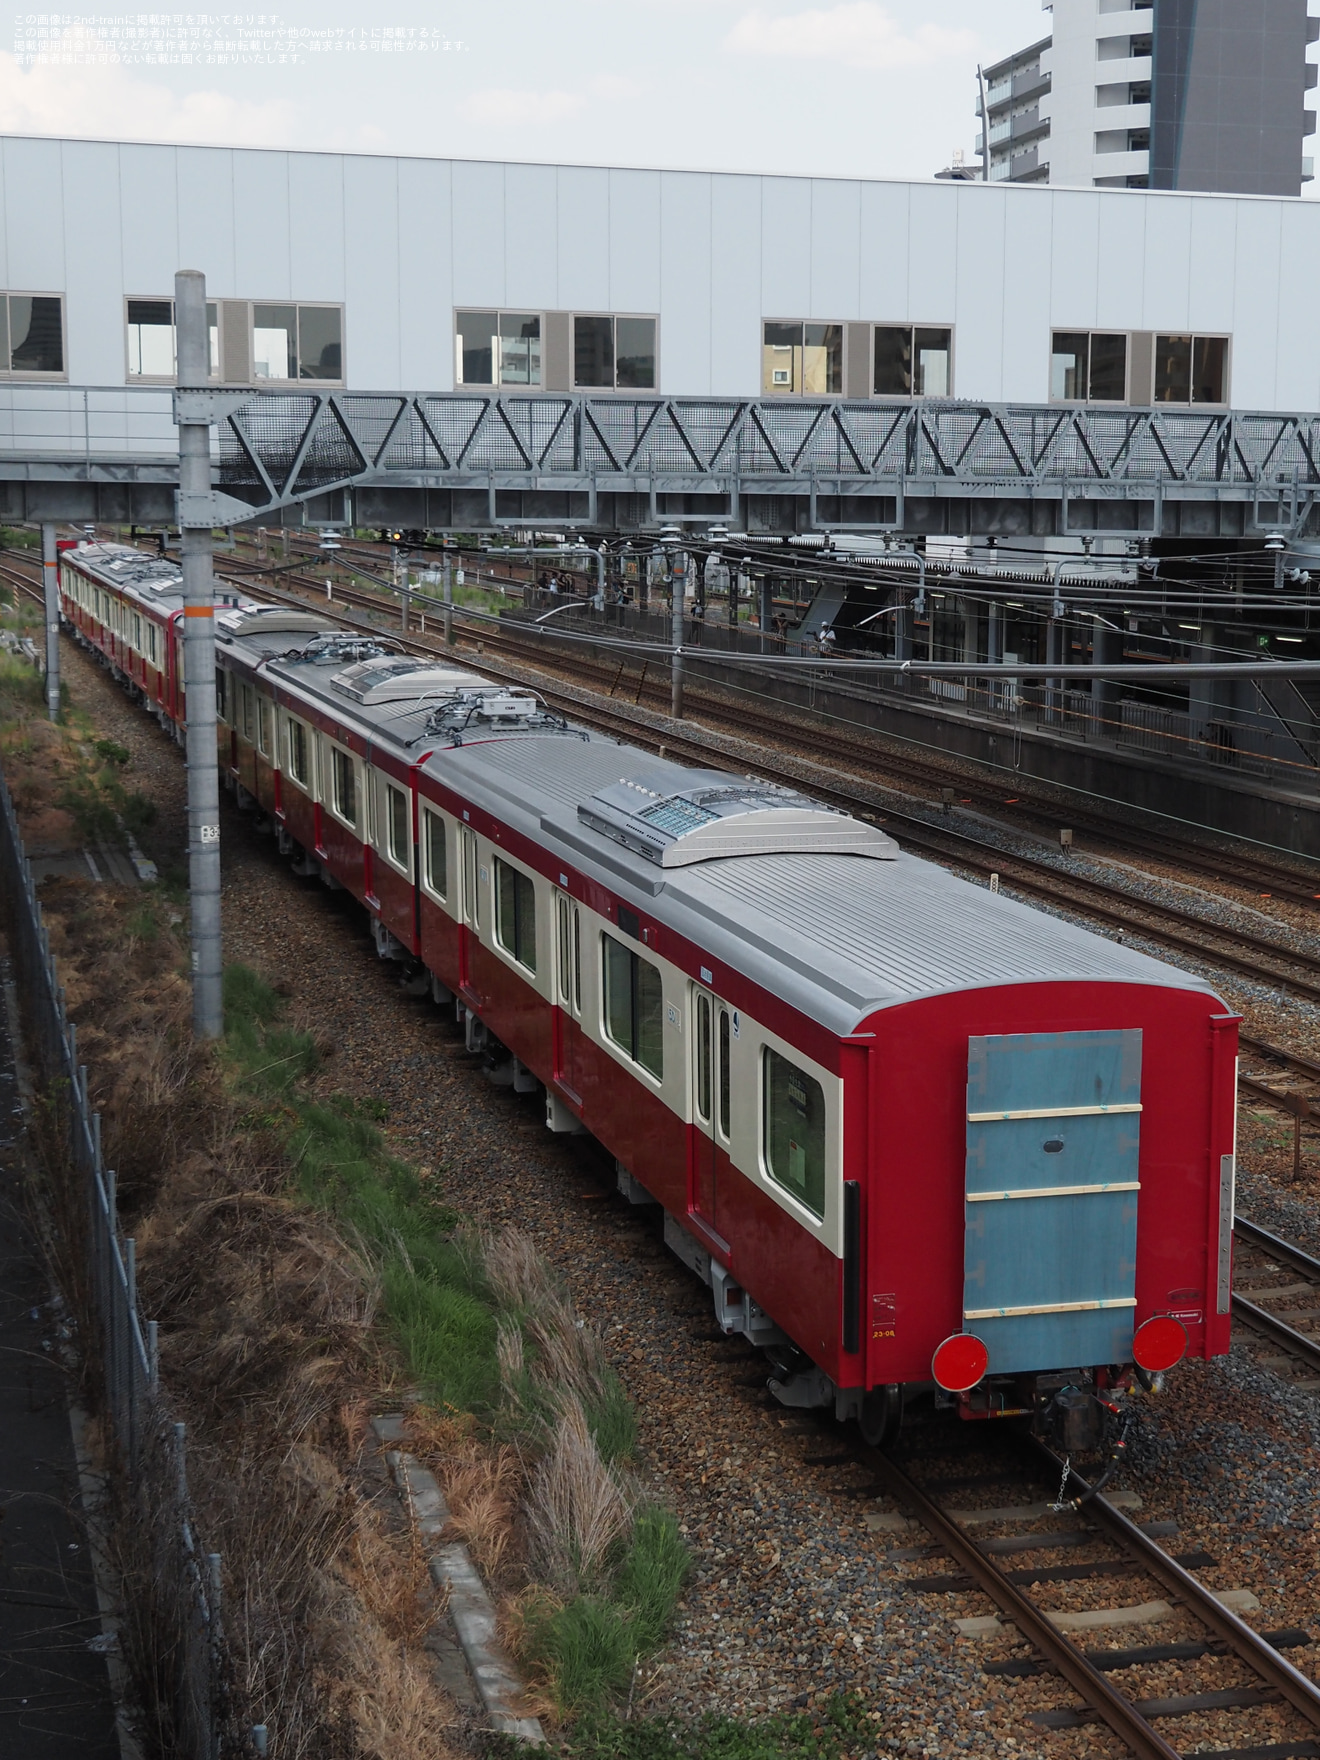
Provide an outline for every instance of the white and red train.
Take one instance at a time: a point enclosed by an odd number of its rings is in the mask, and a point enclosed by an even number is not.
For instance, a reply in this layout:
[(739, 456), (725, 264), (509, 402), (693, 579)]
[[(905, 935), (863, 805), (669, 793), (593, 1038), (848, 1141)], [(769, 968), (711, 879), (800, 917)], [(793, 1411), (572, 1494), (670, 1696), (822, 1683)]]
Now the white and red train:
[[(500, 1078), (544, 1090), (549, 1128), (590, 1131), (616, 1157), (622, 1190), (663, 1205), (668, 1242), (711, 1285), (719, 1323), (766, 1348), (780, 1400), (857, 1415), (875, 1440), (891, 1432), (906, 1400), (924, 1393), (972, 1418), (1032, 1410), (1073, 1446), (1097, 1442), (1114, 1390), (1229, 1347), (1237, 1022), (1204, 981), (901, 852), (878, 830), (799, 795), (718, 771), (694, 771), (566, 724), (530, 694), (430, 660), (393, 653), (312, 613), (259, 605), (235, 593), (217, 613), (220, 763), (228, 784), (272, 823), (285, 854), (362, 902), (382, 954), (406, 960), (458, 1014)], [(181, 728), (180, 577), (173, 563), (108, 543), (63, 550), (62, 615), (173, 731)]]

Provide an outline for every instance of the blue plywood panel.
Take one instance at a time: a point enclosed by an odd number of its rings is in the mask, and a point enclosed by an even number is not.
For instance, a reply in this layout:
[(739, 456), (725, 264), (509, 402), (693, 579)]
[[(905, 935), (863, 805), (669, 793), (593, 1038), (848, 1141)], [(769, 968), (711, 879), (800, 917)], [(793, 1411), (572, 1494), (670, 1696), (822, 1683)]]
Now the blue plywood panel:
[(1133, 1327), (1130, 1309), (1039, 1316), (1026, 1316), (968, 1323), (967, 1329), (983, 1340), (989, 1353), (988, 1373), (1030, 1373), (1081, 1368), (1098, 1364), (1130, 1362)]
[(964, 1304), (967, 1310), (1057, 1304), (1083, 1300), (1119, 1300), (1134, 1293), (1137, 1192), (1124, 1192), (1090, 1196), (1054, 1196), (1014, 1202), (970, 1203), (966, 1206), (965, 1276)]
[[(989, 1372), (1021, 1372), (1124, 1360), (1130, 1353), (1136, 1256), (1140, 1112), (1096, 1109), (1140, 1106), (1141, 1034), (1136, 1029), (1094, 1032), (984, 1036), (969, 1040), (964, 1303), (967, 1329), (983, 1339), (990, 1351)], [(1055, 1307), (1062, 1313), (1011, 1312)], [(1010, 1310), (990, 1317), (976, 1312), (985, 1309)], [(1044, 1117), (1005, 1117), (1017, 1113), (1045, 1113)]]

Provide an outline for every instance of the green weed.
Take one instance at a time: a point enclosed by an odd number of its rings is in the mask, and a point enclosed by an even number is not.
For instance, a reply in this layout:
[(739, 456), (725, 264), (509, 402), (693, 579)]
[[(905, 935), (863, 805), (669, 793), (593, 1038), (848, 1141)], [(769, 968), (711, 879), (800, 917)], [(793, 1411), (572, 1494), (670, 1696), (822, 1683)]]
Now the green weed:
[(104, 761), (123, 767), (130, 762), (130, 751), (120, 743), (108, 738), (99, 738), (94, 742), (93, 749)]
[(689, 1556), (675, 1516), (668, 1510), (652, 1506), (640, 1512), (635, 1521), (633, 1535), (615, 1584), (616, 1597), (631, 1613), (631, 1629), (637, 1650), (643, 1653), (656, 1649), (663, 1641), (689, 1567)]
[[(610, 1713), (588, 1712), (578, 1723), (563, 1750), (575, 1760), (855, 1760), (866, 1754), (882, 1760), (893, 1751), (881, 1735), (879, 1720), (858, 1695), (840, 1694), (821, 1712), (781, 1713), (753, 1723), (716, 1714), (689, 1723), (675, 1718), (640, 1718), (634, 1721)], [(490, 1759), (506, 1750), (489, 1748)]]
[[(225, 972), (226, 1041), (238, 1089), (254, 1098), (245, 1123), (282, 1134), (294, 1182), (304, 1200), (328, 1212), (373, 1261), (380, 1275), (384, 1312), (414, 1383), (431, 1404), (474, 1414), (497, 1431), (512, 1424), (518, 1434), (551, 1428), (558, 1414), (539, 1374), (523, 1372), (511, 1389), (502, 1378), (498, 1347), (500, 1317), (532, 1330), (518, 1296), (512, 1285), (495, 1295), (477, 1236), (457, 1229), (458, 1217), (423, 1186), (413, 1169), (391, 1156), (378, 1126), (388, 1111), (381, 1103), (336, 1092), (323, 1101), (310, 1098), (300, 1087), (319, 1064), (314, 1037), (283, 1026), (281, 998), (250, 969), (236, 965)], [(557, 1701), (567, 1714), (598, 1709), (629, 1689), (639, 1657), (661, 1645), (687, 1570), (687, 1553), (673, 1515), (647, 1505), (591, 1585), (595, 1593), (534, 1604), (526, 1622), (524, 1649), (549, 1674)], [(636, 1423), (632, 1406), (614, 1373), (601, 1364), (597, 1394), (585, 1411), (599, 1454), (608, 1462), (626, 1461), (635, 1447)], [(545, 1270), (534, 1262), (532, 1268), (555, 1313), (573, 1315)]]

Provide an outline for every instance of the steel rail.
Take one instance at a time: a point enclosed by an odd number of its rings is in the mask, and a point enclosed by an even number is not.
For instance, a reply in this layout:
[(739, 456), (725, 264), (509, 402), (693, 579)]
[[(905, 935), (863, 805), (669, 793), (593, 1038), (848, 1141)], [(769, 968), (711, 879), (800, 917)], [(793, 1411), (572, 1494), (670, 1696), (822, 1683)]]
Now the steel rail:
[(867, 1451), (867, 1458), (897, 1502), (907, 1507), (1028, 1641), (1037, 1648), (1140, 1760), (1181, 1760), (1177, 1752), (1088, 1658), (1054, 1627), (1044, 1612), (992, 1562), (901, 1468), (880, 1451)]
[(1301, 1053), (1244, 1035), (1239, 1035), (1239, 1047), (1283, 1063), (1297, 1073), (1320, 1079), (1320, 1061)]
[[(1269, 983), (1320, 1004), (1320, 984), (1260, 966), (1259, 957), (1245, 957), (1205, 945), (1206, 934), (1251, 948), (1253, 953), (1296, 964), (1320, 975), (1320, 958), (1282, 948), (1260, 936), (1226, 929), (1172, 907), (1141, 899), (1099, 880), (1060, 874), (1055, 881), (1009, 871), (1013, 864), (1055, 875), (1058, 870), (963, 831), (936, 826), (887, 802), (880, 803), (853, 789), (815, 779), (809, 784), (816, 795), (868, 819), (879, 819), (888, 828), (902, 824), (901, 841), (985, 874), (1000, 873), (1021, 891), (1179, 950), (1201, 962), (1234, 970), (1255, 980)], [(727, 768), (729, 756), (691, 734), (639, 726), (633, 717), (597, 706), (538, 682), (542, 697), (580, 720), (640, 744), (663, 745), (668, 752), (686, 752), (707, 768), (715, 761)], [(1128, 913), (1074, 895), (1067, 887), (1126, 904), (1131, 910), (1195, 926), (1196, 936), (1152, 924)], [(747, 767), (777, 782), (800, 789), (803, 779), (757, 755), (746, 760)], [(395, 638), (430, 652), (443, 651), (440, 640), (403, 631)], [(465, 655), (465, 663), (498, 676), (501, 668), (483, 654), (477, 661)], [(378, 624), (340, 610), (340, 617), (376, 634), (382, 633)], [(342, 601), (370, 609), (375, 599), (349, 591), (342, 593)], [(306, 595), (290, 594), (303, 604)]]
[(1150, 1575), (1193, 1612), (1196, 1617), (1229, 1646), (1233, 1653), (1316, 1728), (1320, 1728), (1320, 1686), (1301, 1673), (1246, 1623), (1218, 1601), (1212, 1593), (1100, 1494), (1090, 1496), (1090, 1485), (1042, 1441), (1030, 1437), (1029, 1446), (1059, 1479), (1060, 1484), (1067, 1473), (1067, 1488), (1079, 1499), (1085, 1498), (1084, 1512), (1146, 1567)]
[(1236, 1216), (1233, 1229), (1252, 1245), (1267, 1251), (1271, 1256), (1280, 1258), (1300, 1273), (1314, 1279), (1320, 1288), (1320, 1261), (1284, 1238), (1242, 1216)]
[[(1202, 962), (1236, 971), (1258, 981), (1266, 981), (1308, 1000), (1320, 1003), (1320, 985), (1260, 965), (1259, 956), (1292, 963), (1320, 975), (1320, 958), (1282, 948), (1263, 937), (1227, 929), (1150, 900), (1137, 899), (1119, 887), (1080, 876), (1060, 875), (1055, 880), (1008, 870), (1014, 865), (1052, 874), (1056, 871), (1026, 855), (1011, 853), (965, 831), (933, 826), (924, 819), (845, 787), (815, 781), (814, 792), (865, 817), (903, 826), (902, 840), (912, 846), (951, 859), (976, 872), (1005, 874), (1019, 890), (1171, 947)], [(542, 685), (542, 695), (581, 720), (644, 744), (663, 744), (668, 751), (684, 751), (703, 764), (726, 757), (697, 738), (667, 731), (662, 742), (656, 729), (640, 728), (634, 718), (589, 704)], [(342, 609), (346, 602), (370, 610), (378, 597), (341, 589), (339, 617), (379, 634), (379, 626)], [(771, 779), (800, 787), (800, 778), (757, 757), (751, 766)], [(1205, 934), (1251, 949), (1254, 957), (1245, 957), (1205, 945)], [(1196, 925), (1196, 936), (1143, 921), (1143, 916)], [(410, 631), (400, 639), (433, 653), (441, 646), (437, 641)], [(483, 655), (475, 667), (497, 675), (500, 669)], [(1124, 904), (1128, 911), (1092, 901), (1097, 898)], [(284, 595), (305, 603), (306, 592)], [(272, 587), (267, 589), (278, 598), (283, 590)]]

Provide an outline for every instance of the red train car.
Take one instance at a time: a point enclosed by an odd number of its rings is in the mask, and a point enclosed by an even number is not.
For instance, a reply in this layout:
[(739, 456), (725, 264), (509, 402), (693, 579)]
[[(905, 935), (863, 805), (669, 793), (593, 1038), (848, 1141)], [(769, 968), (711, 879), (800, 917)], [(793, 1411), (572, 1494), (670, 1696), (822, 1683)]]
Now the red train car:
[(1236, 1020), (1202, 980), (903, 853), (877, 830), (802, 796), (720, 772), (693, 771), (570, 727), (532, 697), (449, 667), (382, 651), (307, 614), (243, 604), (218, 617), (222, 768), (305, 870), (351, 890), (369, 913), (381, 953), (406, 960), (457, 1013), (497, 1079), (543, 1089), (549, 1128), (590, 1131), (614, 1154), (626, 1194), (663, 1205), (669, 1244), (711, 1287), (718, 1323), (765, 1348), (779, 1400), (857, 1416), (874, 1440), (891, 1434), (908, 1399), (933, 1397), (971, 1419), (1029, 1411), (1081, 1447), (1102, 1439), (1113, 1390), (1228, 1349), (1234, 1152)]

